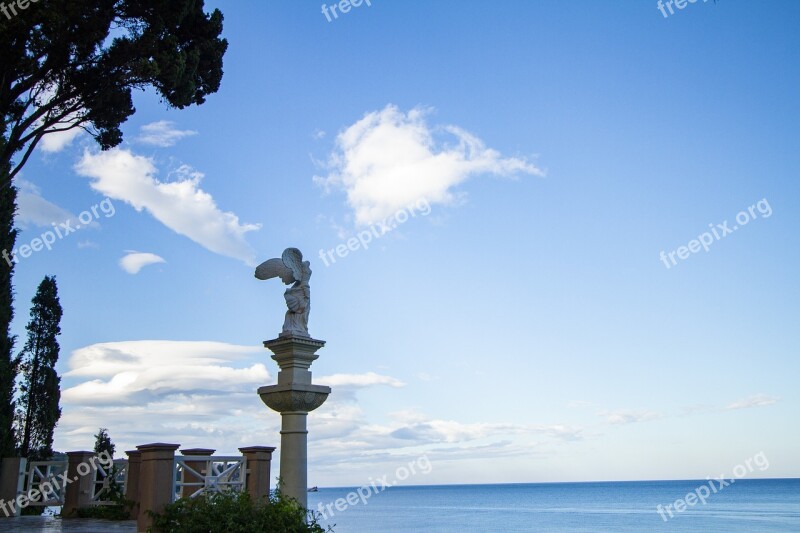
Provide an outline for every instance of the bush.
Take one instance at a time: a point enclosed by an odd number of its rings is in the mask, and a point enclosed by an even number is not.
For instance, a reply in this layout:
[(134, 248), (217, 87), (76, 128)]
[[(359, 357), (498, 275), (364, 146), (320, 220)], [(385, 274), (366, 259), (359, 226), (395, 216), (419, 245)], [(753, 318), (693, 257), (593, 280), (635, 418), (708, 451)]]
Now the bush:
[(84, 508), (76, 509), (74, 514), (79, 518), (90, 518), (119, 521), (130, 520), (130, 511), (135, 502), (126, 501), (126, 503), (121, 503), (106, 505), (96, 505)]
[[(315, 517), (299, 506), (297, 502), (278, 493), (274, 496), (255, 500), (248, 494), (244, 493), (217, 493), (191, 499), (181, 499), (167, 506), (162, 513), (151, 513), (153, 524), (151, 531), (162, 533), (241, 533), (264, 532), (297, 533), (305, 532), (314, 533), (326, 533)], [(309, 515), (309, 523), (305, 522)], [(329, 526), (328, 531), (333, 531)]]

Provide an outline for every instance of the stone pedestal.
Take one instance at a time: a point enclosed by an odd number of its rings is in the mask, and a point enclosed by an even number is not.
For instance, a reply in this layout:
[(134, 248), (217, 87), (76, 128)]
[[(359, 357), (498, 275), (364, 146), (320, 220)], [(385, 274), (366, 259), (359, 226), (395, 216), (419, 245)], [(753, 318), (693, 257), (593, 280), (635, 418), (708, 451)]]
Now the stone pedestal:
[(137, 521), (137, 531), (142, 533), (152, 526), (152, 520), (147, 511), (158, 513), (163, 511), (164, 507), (172, 502), (175, 478), (174, 455), (180, 444), (153, 443), (136, 447), (141, 454), (141, 462), (139, 470), (139, 509)]
[(276, 449), (273, 447), (254, 446), (239, 448), (239, 451), (244, 455), (246, 463), (246, 491), (256, 500), (269, 496), (270, 484), (272, 452)]
[[(205, 484), (205, 478), (207, 465), (207, 461), (190, 461), (186, 460), (185, 465), (204, 477), (199, 477), (186, 469), (182, 469), (183, 483), (197, 483), (198, 485), (183, 486), (180, 498), (189, 498), (194, 493), (204, 488)], [(193, 449), (185, 449), (181, 450), (181, 454), (185, 456), (213, 456), (215, 449), (191, 448)]]
[(16, 499), (20, 493), (24, 490), (25, 474), (27, 463), (27, 459), (18, 457), (8, 457), (0, 459), (0, 519), (20, 515), (20, 508), (16, 503)]
[(96, 454), (92, 451), (76, 451), (67, 453), (68, 461), (67, 478), (73, 481), (65, 487), (62, 518), (77, 518), (76, 510), (91, 506), (96, 473), (93, 461)]
[(140, 477), (141, 453), (137, 450), (125, 451), (128, 457), (128, 465), (126, 473), (126, 487), (125, 498), (136, 503), (130, 511), (130, 519), (134, 520), (137, 519), (139, 506), (139, 489)]
[(280, 474), (282, 484), (280, 488), (285, 495), (295, 499), (298, 503), (307, 508), (307, 414), (324, 403), (331, 391), (329, 387), (311, 384), (312, 375), (309, 369), (312, 362), (318, 358), (316, 351), (325, 345), (325, 341), (291, 335), (283, 335), (276, 339), (264, 342), (264, 346), (273, 352), (272, 358), (277, 362), (280, 368), (276, 385), (260, 387), (258, 393), (264, 403), (282, 415)]

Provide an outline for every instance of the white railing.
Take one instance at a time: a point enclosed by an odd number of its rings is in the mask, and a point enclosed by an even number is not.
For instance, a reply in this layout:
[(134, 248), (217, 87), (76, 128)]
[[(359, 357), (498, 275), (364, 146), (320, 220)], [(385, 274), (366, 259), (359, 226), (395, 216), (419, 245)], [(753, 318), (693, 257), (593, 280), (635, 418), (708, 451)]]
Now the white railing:
[(177, 456), (174, 463), (175, 467), (173, 482), (173, 501), (183, 497), (194, 498), (200, 495), (230, 491), (241, 491), (245, 488), (246, 464), (244, 457), (240, 456)]
[(62, 506), (64, 502), (65, 488), (61, 478), (62, 474), (66, 476), (68, 460), (58, 461), (33, 461), (28, 463), (22, 493), (29, 497), (29, 506)]
[(95, 480), (93, 484), (92, 499), (92, 505), (109, 505), (117, 503), (115, 498), (126, 494), (128, 461), (124, 459), (118, 459), (113, 461), (111, 467), (104, 467), (102, 463), (97, 463), (97, 469), (95, 473)]

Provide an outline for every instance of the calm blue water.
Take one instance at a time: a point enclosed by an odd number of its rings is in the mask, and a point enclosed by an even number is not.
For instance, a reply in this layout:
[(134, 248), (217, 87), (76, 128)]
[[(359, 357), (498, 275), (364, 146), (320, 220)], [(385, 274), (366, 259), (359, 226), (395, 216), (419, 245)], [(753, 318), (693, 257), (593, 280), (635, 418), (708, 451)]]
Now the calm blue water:
[[(336, 533), (397, 531), (430, 532), (461, 531), (494, 532), (540, 531), (545, 532), (721, 532), (800, 532), (800, 479), (781, 479), (759, 480), (738, 479), (735, 483), (709, 496), (706, 505), (698, 503), (665, 522), (656, 510), (657, 505), (665, 506), (693, 491), (707, 481), (679, 481), (471, 485), (392, 487), (370, 497), (365, 505), (359, 502), (340, 512), (333, 508), (335, 515), (321, 523), (333, 526)], [(321, 488), (318, 493), (309, 493), (309, 507), (317, 511), (319, 503), (327, 504), (346, 497), (353, 488)]]

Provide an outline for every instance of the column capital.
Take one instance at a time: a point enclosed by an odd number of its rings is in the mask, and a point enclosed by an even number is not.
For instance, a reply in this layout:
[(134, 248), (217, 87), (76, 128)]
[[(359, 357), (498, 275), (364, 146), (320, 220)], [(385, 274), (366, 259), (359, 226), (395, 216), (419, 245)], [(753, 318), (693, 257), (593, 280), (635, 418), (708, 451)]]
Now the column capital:
[(248, 447), (242, 447), (238, 450), (249, 459), (251, 458), (260, 459), (266, 459), (271, 458), (272, 453), (277, 449), (275, 447), (259, 446), (252, 446)]
[(148, 451), (152, 451), (157, 449), (176, 450), (180, 448), (180, 444), (163, 443), (157, 442), (159, 443), (151, 443), (140, 445), (136, 447), (138, 451), (143, 452)]
[(94, 451), (80, 450), (82, 451), (70, 451), (65, 453), (70, 461), (74, 458), (90, 457), (96, 455)]
[(175, 452), (180, 446), (179, 444), (159, 443), (152, 443), (138, 446), (136, 447), (141, 453), (142, 461), (148, 460), (169, 459), (173, 459)]
[(181, 449), (180, 451), (182, 455), (187, 456), (211, 456), (215, 453), (216, 449), (196, 448), (190, 448), (188, 449)]
[(325, 345), (325, 341), (304, 337), (286, 336), (264, 342), (264, 346), (273, 352), (272, 359), (276, 361), (280, 369), (278, 376), (278, 384), (298, 383), (311, 384), (311, 377), (310, 366), (319, 356), (316, 352)]

